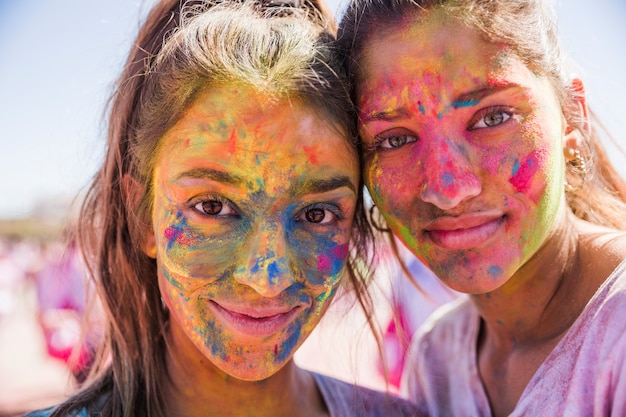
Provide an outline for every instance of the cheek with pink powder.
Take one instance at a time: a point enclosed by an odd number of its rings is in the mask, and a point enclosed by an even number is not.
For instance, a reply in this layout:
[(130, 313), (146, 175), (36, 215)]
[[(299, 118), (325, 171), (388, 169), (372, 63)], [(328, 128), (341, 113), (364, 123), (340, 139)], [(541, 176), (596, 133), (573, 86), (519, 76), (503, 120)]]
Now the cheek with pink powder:
[[(215, 280), (236, 270), (242, 272), (247, 268), (254, 268), (255, 264), (247, 265), (247, 251), (246, 243), (254, 229), (255, 219), (242, 215), (236, 220), (227, 220), (232, 224), (219, 233), (197, 224), (191, 224), (181, 210), (165, 210), (162, 217), (166, 224), (162, 229), (160, 243), (161, 262), (165, 268), (175, 275), (204, 282)], [(348, 243), (336, 243), (336, 236), (327, 234), (315, 235), (303, 229), (301, 223), (295, 220), (295, 214), (291, 213), (282, 217), (282, 230), (288, 247), (283, 254), (275, 254), (279, 258), (285, 258), (281, 263), (293, 269), (290, 273), (304, 280), (305, 286), (327, 288), (336, 286), (341, 277), (348, 255)], [(246, 253), (240, 260), (236, 254)], [(336, 231), (340, 236), (346, 231)], [(268, 254), (260, 253), (260, 257)]]

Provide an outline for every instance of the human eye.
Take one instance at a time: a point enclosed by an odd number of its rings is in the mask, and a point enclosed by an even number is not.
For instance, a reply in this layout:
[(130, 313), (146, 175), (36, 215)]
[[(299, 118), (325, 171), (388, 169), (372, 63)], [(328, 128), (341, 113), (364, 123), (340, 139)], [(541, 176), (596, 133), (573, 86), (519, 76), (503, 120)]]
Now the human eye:
[(372, 148), (376, 149), (380, 148), (385, 149), (395, 149), (411, 143), (417, 142), (418, 138), (414, 135), (399, 133), (392, 133), (388, 134), (384, 133), (376, 136)]
[(513, 111), (509, 108), (502, 107), (498, 106), (499, 107), (492, 107), (485, 109), (481, 110), (472, 121), (470, 125), (470, 130), (495, 127), (504, 123), (510, 119), (513, 115)]
[(207, 196), (192, 202), (192, 208), (199, 213), (206, 216), (237, 216), (238, 213), (233, 204), (228, 200), (219, 196)]
[(296, 221), (311, 223), (317, 225), (328, 225), (333, 224), (342, 218), (340, 209), (333, 205), (317, 203), (306, 207), (296, 216)]

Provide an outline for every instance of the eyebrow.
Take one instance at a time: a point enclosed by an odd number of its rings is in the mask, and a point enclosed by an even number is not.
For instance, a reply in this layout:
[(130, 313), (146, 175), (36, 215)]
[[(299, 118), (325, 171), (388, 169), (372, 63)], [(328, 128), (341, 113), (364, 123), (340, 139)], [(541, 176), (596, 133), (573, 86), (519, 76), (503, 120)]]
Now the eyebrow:
[(346, 176), (341, 175), (325, 179), (318, 179), (301, 181), (297, 181), (289, 187), (289, 193), (293, 195), (297, 192), (298, 194), (321, 193), (332, 191), (339, 188), (346, 187), (356, 193), (356, 189), (354, 183)]
[(213, 169), (201, 168), (197, 168), (191, 170), (185, 171), (176, 176), (174, 180), (176, 181), (187, 178), (198, 179), (206, 179), (229, 184), (234, 185), (239, 185), (244, 182), (242, 178), (238, 176), (222, 171)]
[(477, 104), (486, 97), (501, 91), (511, 88), (517, 87), (517, 84), (504, 84), (498, 85), (485, 87), (459, 95), (453, 100), (452, 105), (455, 108), (463, 107)]
[[(318, 193), (322, 193), (334, 190), (342, 187), (346, 187), (356, 193), (356, 189), (352, 181), (346, 176), (341, 175), (325, 179), (317, 179), (301, 181), (297, 180), (289, 186), (289, 193), (292, 195), (297, 194)], [(218, 170), (203, 168), (198, 168), (185, 171), (175, 177), (175, 181), (187, 178), (198, 179), (206, 179), (229, 184), (234, 186), (238, 186), (246, 182), (242, 177)]]
[[(458, 95), (451, 103), (451, 107), (456, 108), (469, 106), (477, 104), (486, 97), (501, 91), (518, 87), (520, 85), (513, 83), (504, 84), (482, 87), (472, 91)], [(406, 118), (410, 117), (410, 112), (404, 107), (400, 107), (392, 110), (379, 111), (381, 112), (374, 111), (362, 117), (360, 122), (365, 123), (375, 121), (385, 121), (390, 122), (402, 118)]]

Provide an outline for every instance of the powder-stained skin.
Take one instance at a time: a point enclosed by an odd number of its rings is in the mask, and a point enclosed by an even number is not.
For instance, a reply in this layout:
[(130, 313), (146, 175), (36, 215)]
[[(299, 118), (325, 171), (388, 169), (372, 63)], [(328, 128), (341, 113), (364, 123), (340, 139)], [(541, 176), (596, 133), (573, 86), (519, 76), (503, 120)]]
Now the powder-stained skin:
[[(200, 95), (183, 116), (161, 139), (154, 172), (153, 234), (148, 237), (148, 247), (156, 253), (161, 291), (172, 316), (171, 327), (174, 349), (197, 349), (215, 366), (229, 375), (246, 380), (259, 380), (272, 375), (289, 361), (297, 348), (317, 324), (339, 284), (345, 268), (359, 181), (357, 157), (342, 132), (297, 99), (268, 98), (261, 93), (227, 84)], [(186, 357), (180, 351), (175, 357)]]
[(374, 200), (396, 234), (451, 288), (468, 294), (482, 294), (500, 287), (534, 254), (553, 228), (563, 196), (564, 165), (562, 140), (566, 128), (557, 98), (546, 78), (536, 77), (507, 46), (487, 42), (476, 32), (458, 25), (441, 24), (446, 17), (436, 11), (420, 22), (411, 21), (384, 35), (368, 40), (361, 62), (356, 96), (360, 119), (360, 133), (369, 149), (366, 159), (365, 179)]

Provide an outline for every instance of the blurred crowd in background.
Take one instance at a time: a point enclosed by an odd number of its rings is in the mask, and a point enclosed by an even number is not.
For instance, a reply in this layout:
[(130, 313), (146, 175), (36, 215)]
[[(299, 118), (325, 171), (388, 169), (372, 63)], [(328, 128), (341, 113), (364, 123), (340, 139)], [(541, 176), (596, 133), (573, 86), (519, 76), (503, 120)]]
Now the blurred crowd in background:
[(25, 237), (17, 235), (0, 236), (0, 416), (20, 415), (24, 411), (56, 402), (71, 392), (76, 382), (83, 379), (89, 362), (87, 350), (76, 349), (75, 359), (71, 354), (80, 344), (80, 327), (85, 305), (85, 273), (75, 248), (68, 248), (63, 237)]

